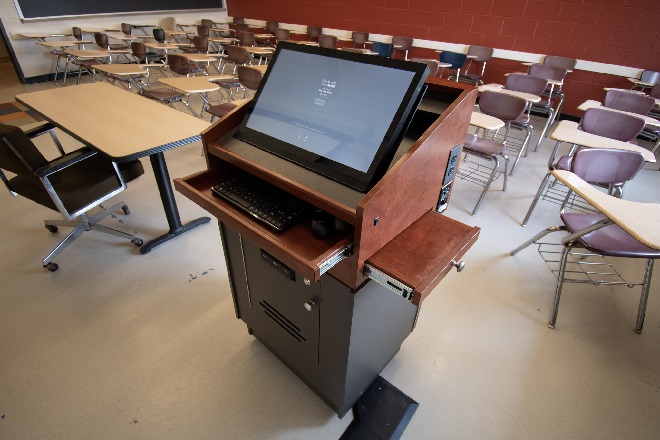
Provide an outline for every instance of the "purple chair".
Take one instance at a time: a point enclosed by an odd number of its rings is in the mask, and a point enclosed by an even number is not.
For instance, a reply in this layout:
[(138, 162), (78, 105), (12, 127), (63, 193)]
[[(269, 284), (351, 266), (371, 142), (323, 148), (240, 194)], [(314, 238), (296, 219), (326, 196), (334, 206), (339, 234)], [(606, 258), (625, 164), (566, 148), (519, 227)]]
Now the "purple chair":
[[(482, 78), (485, 72), (487, 62), (491, 60), (495, 49), (487, 47), (470, 45), (467, 53), (468, 59), (468, 64), (463, 73), (460, 79), (464, 82), (471, 83), (476, 85), (483, 84)], [(469, 72), (473, 62), (481, 63), (481, 69), (475, 73)]]
[(620, 90), (609, 90), (605, 96), (604, 107), (613, 109), (623, 111), (644, 115), (648, 114), (655, 107), (655, 99), (652, 97)]
[[(549, 101), (556, 97), (559, 97), (559, 101), (555, 109), (553, 118), (551, 122), (552, 123), (560, 113), (565, 99), (565, 96), (562, 90), (562, 85), (554, 85), (550, 83), (550, 80), (563, 82), (567, 73), (567, 69), (560, 67), (544, 64), (533, 64), (528, 71), (528, 75), (544, 78), (549, 80), (549, 85), (545, 92), (541, 95), (547, 96)], [(545, 102), (535, 104), (543, 106)]]
[(578, 60), (569, 58), (550, 55), (544, 56), (543, 64), (549, 66), (557, 67), (565, 69), (568, 71), (574, 70)]
[[(507, 77), (506, 88), (512, 90), (531, 94), (541, 96), (547, 88), (548, 83), (547, 79), (518, 73), (512, 73)], [(540, 102), (529, 105), (527, 114), (530, 115), (532, 108), (535, 112), (544, 113), (548, 115), (546, 122), (539, 136), (539, 140), (533, 150), (536, 151), (547, 133), (547, 130), (554, 118), (554, 110), (549, 100), (541, 100)]]
[[(587, 109), (581, 121), (581, 127), (583, 131), (600, 136), (606, 137), (624, 142), (629, 142), (638, 136), (644, 126), (644, 122), (639, 118), (621, 113), (614, 112), (598, 108)], [(542, 181), (523, 221), (521, 226), (526, 226), (539, 200), (543, 194), (550, 179), (552, 170), (572, 170), (573, 151), (566, 155), (562, 156), (555, 164), (549, 163), (549, 170)], [(613, 182), (609, 190), (610, 194), (620, 198), (622, 194), (623, 187), (627, 180), (622, 180), (617, 182)], [(582, 177), (587, 182), (598, 185), (602, 183), (595, 181), (591, 181), (586, 178)], [(555, 155), (560, 143), (558, 141), (551, 159)]]
[(479, 106), (482, 113), (498, 118), (507, 124), (506, 132), (502, 141), (495, 140), (495, 135), (490, 139), (467, 133), (463, 149), (466, 156), (471, 154), (492, 162), (493, 167), (487, 178), (482, 180), (477, 173), (467, 173), (459, 167), (458, 172), (460, 177), (482, 185), (484, 188), (471, 214), (475, 216), (491, 184), (496, 177), (500, 169), (500, 158), (504, 160), (503, 175), (504, 173), (503, 191), (507, 191), (507, 175), (509, 158), (504, 153), (510, 125), (514, 121), (523, 116), (527, 105), (525, 100), (509, 95), (496, 92), (487, 91), (482, 93), (479, 99)]
[[(660, 250), (647, 247), (602, 214), (564, 213), (563, 205), (560, 214), (563, 225), (548, 228), (512, 251), (513, 255), (552, 232), (563, 231), (570, 233), (570, 240), (562, 240), (563, 248), (560, 257), (553, 309), (548, 327), (555, 328), (560, 298), (564, 282), (587, 282), (595, 285), (604, 284), (630, 285), (635, 283), (623, 281), (606, 281), (601, 278), (592, 278), (588, 281), (581, 279), (570, 279), (566, 277), (575, 271), (567, 270), (568, 258), (574, 248), (583, 247), (589, 252), (606, 257), (641, 258), (647, 259), (644, 279), (642, 283), (642, 291), (637, 316), (635, 331), (641, 333), (643, 325), (654, 260), (660, 257)], [(577, 152), (572, 163), (572, 171), (578, 176), (587, 181), (600, 181), (603, 185), (631, 179), (643, 165), (644, 159), (640, 153), (623, 150), (593, 149), (585, 149)], [(579, 254), (574, 264), (590, 264), (584, 260), (585, 254)], [(596, 273), (593, 265), (588, 269), (592, 275), (606, 275)]]

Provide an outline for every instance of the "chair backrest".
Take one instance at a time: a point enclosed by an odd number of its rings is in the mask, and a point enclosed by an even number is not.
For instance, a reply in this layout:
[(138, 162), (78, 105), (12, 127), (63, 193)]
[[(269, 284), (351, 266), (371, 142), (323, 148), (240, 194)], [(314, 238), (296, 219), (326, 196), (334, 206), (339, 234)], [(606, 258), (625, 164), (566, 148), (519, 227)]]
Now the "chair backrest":
[(611, 90), (606, 93), (604, 104), (605, 107), (628, 112), (644, 115), (648, 114), (655, 105), (655, 100), (653, 97), (639, 94), (631, 93), (625, 91), (615, 90)]
[(481, 112), (500, 119), (505, 122), (509, 122), (520, 118), (524, 113), (527, 106), (527, 101), (518, 97), (502, 93), (489, 91), (484, 91), (479, 97), (479, 107)]
[(233, 20), (233, 24), (245, 24), (245, 19), (240, 17), (234, 17)]
[(72, 29), (72, 33), (76, 40), (80, 41), (84, 38), (83, 37), (82, 31), (80, 27), (73, 27)]
[(197, 35), (205, 37), (209, 37), (210, 35), (210, 27), (202, 25), (198, 25), (197, 28)]
[(164, 18), (160, 20), (159, 25), (158, 27), (163, 29), (166, 30), (175, 30), (176, 26), (176, 21), (175, 17), (164, 17)]
[(266, 29), (269, 33), (274, 35), (277, 28), (279, 28), (279, 23), (274, 21), (267, 21), (266, 24)]
[(179, 55), (173, 54), (168, 54), (167, 61), (170, 71), (178, 75), (187, 76), (190, 71), (189, 60), (185, 57)]
[(336, 49), (337, 45), (337, 37), (332, 35), (322, 34), (318, 36), (318, 42), (320, 47), (332, 49)]
[(430, 59), (415, 58), (411, 58), (410, 61), (412, 62), (416, 62), (426, 64), (429, 68), (429, 76), (434, 76), (436, 75), (438, 70), (439, 70), (439, 66), (436, 60)]
[(239, 41), (239, 45), (244, 46), (255, 46), (256, 44), (255, 34), (251, 32), (237, 32), (237, 38)]
[(637, 117), (600, 108), (592, 108), (587, 110), (582, 117), (580, 125), (583, 131), (594, 134), (625, 142), (629, 142), (636, 138), (643, 129), (645, 125), (645, 121)]
[(576, 65), (577, 61), (576, 59), (550, 55), (544, 56), (543, 64), (548, 66), (559, 67), (568, 70), (574, 70)]
[(277, 41), (286, 41), (290, 40), (290, 32), (288, 29), (278, 28), (274, 30), (274, 35)]
[(214, 23), (213, 20), (209, 19), (201, 19), (200, 24), (209, 28), (213, 28), (214, 27)]
[(95, 33), (94, 33), (96, 44), (99, 46), (103, 49), (109, 49), (109, 44), (107, 35), (103, 33), (97, 32)]
[(451, 65), (450, 69), (461, 69), (464, 65), (467, 59), (467, 54), (460, 53), (448, 51), (442, 51), (439, 56), (440, 62), (452, 64)]
[(131, 35), (132, 33), (132, 28), (130, 24), (126, 23), (121, 23), (121, 32), (127, 35)]
[(249, 89), (254, 90), (258, 88), (261, 81), (263, 75), (261, 71), (252, 67), (240, 65), (237, 68), (237, 73), (239, 82), (243, 85)]
[(147, 52), (146, 47), (143, 42), (135, 41), (131, 43), (131, 51), (134, 57), (137, 58), (139, 63), (146, 63), (146, 58)]
[(203, 53), (207, 53), (209, 49), (209, 45), (208, 38), (207, 36), (203, 36), (198, 35), (194, 36), (192, 41), (194, 46), (196, 50)]
[(352, 31), (352, 39), (355, 44), (364, 44), (368, 41), (369, 35), (369, 33), (363, 32), (354, 31), (353, 33)]
[(506, 88), (510, 90), (527, 93), (535, 95), (540, 95), (546, 90), (548, 83), (547, 79), (528, 75), (520, 73), (512, 73), (508, 75), (506, 82)]
[(640, 81), (650, 84), (656, 84), (660, 83), (660, 72), (654, 71), (646, 70), (644, 71), (643, 71), (640, 77)]
[(307, 26), (307, 31), (306, 29), (307, 34), (311, 40), (316, 41), (322, 33), (322, 27), (318, 26)]
[(372, 42), (372, 51), (377, 53), (379, 57), (384, 57), (389, 58), (393, 54), (394, 50), (394, 46), (393, 44), (378, 42)]
[(246, 64), (249, 60), (249, 55), (246, 49), (242, 47), (233, 45), (226, 46), (227, 61), (240, 65)]
[(650, 92), (650, 96), (656, 99), (660, 99), (660, 83), (656, 83), (652, 88)]
[(564, 68), (541, 64), (534, 64), (529, 67), (528, 73), (530, 76), (534, 76), (550, 80), (563, 81), (568, 71)]
[(468, 50), (467, 56), (472, 56), (474, 61), (481, 62), (487, 62), (491, 60), (495, 49), (491, 48), (482, 46), (475, 46), (471, 45)]
[(644, 157), (641, 153), (633, 151), (613, 149), (585, 148), (576, 151), (571, 162), (571, 171), (578, 176), (589, 183), (606, 185), (630, 181), (644, 165)]
[(249, 26), (248, 24), (240, 23), (238, 24), (233, 25), (236, 32), (248, 32), (249, 30)]
[(153, 31), (153, 36), (156, 41), (160, 43), (165, 43), (166, 35), (164, 29), (160, 28), (154, 28)]
[(413, 43), (413, 38), (409, 37), (401, 36), (393, 36), (392, 39), (392, 44), (395, 46), (400, 46), (399, 50), (408, 50), (412, 47)]

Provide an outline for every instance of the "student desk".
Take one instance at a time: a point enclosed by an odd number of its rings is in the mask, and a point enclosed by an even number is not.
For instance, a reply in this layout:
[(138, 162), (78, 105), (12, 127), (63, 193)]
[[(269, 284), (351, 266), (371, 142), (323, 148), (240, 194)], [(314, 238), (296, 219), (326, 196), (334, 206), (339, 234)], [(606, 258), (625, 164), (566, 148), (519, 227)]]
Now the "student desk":
[(619, 110), (606, 107), (604, 107), (602, 103), (598, 101), (592, 100), (588, 100), (579, 105), (578, 109), (584, 111), (591, 108), (601, 108), (610, 111), (626, 114), (643, 119), (647, 125), (660, 126), (660, 120), (644, 115)]
[(555, 162), (560, 144), (564, 142), (589, 148), (603, 148), (627, 150), (642, 153), (646, 162), (656, 162), (654, 154), (648, 150), (633, 144), (593, 134), (580, 130), (577, 122), (565, 120), (561, 120), (557, 125), (549, 137), (557, 142), (549, 159), (548, 165), (551, 170)]
[(53, 124), (85, 144), (102, 152), (117, 162), (127, 161), (149, 156), (152, 166), (169, 226), (169, 232), (146, 243), (140, 249), (140, 253), (147, 253), (157, 246), (190, 230), (195, 227), (208, 222), (210, 218), (202, 217), (182, 225), (172, 188), (163, 152), (199, 140), (201, 132), (208, 127), (209, 123), (106, 83), (93, 83), (17, 95), (16, 100), (39, 113)]
[[(477, 93), (474, 87), (429, 77), (425, 99), (439, 99), (444, 109), (442, 115), (418, 109), (387, 173), (368, 193), (361, 193), (232, 137), (247, 111), (248, 104), (237, 107), (202, 133), (207, 169), (185, 178), (174, 180), (175, 188), (218, 218), (236, 315), (247, 324), (248, 330), (318, 394), (341, 417), (346, 413), (398, 351), (401, 344), (415, 327), (421, 304), (451, 269), (464, 267), (459, 260), (478, 238), (479, 228), (462, 224), (436, 212), (440, 202), (446, 204)], [(336, 230), (323, 239), (314, 238), (310, 226), (311, 214), (281, 233), (277, 233), (237, 208), (212, 194), (211, 187), (239, 170), (248, 172), (330, 214), (342, 221)]]
[(479, 92), (490, 91), (506, 94), (520, 98), (532, 103), (536, 103), (541, 101), (541, 97), (537, 95), (506, 89), (505, 86), (498, 84), (486, 84), (478, 87)]
[(552, 175), (576, 193), (644, 245), (656, 249), (660, 249), (660, 230), (657, 225), (660, 214), (660, 204), (644, 203), (621, 199), (611, 196), (598, 190), (573, 173), (565, 170), (553, 170)]
[(184, 77), (161, 78), (159, 82), (187, 94), (197, 93), (203, 101), (200, 117), (203, 116), (205, 105), (210, 105), (207, 96), (209, 92), (220, 90), (220, 85), (211, 82), (212, 79), (226, 79), (235, 78), (231, 75), (221, 75), (217, 76)]

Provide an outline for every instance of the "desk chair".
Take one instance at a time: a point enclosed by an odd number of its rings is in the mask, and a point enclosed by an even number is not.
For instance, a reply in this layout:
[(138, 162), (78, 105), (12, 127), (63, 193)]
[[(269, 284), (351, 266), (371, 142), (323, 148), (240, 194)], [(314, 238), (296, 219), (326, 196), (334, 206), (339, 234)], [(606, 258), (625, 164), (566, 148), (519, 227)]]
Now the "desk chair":
[(543, 60), (544, 65), (562, 68), (568, 71), (574, 70), (578, 60), (559, 56), (546, 55)]
[(276, 28), (273, 33), (275, 37), (276, 41), (276, 43), (278, 43), (282, 41), (289, 41), (291, 38), (290, 32), (288, 29), (280, 28)]
[[(248, 99), (249, 95), (248, 90), (250, 90), (254, 93), (258, 88), (263, 76), (261, 71), (248, 66), (237, 66), (239, 86), (243, 86), (244, 95), (244, 99)], [(211, 122), (213, 122), (216, 116), (221, 118), (234, 109), (236, 105), (231, 103), (231, 100), (228, 100), (228, 103), (215, 105), (206, 107), (206, 111), (212, 115)]]
[(152, 32), (153, 34), (154, 39), (159, 43), (165, 43), (166, 41), (166, 34), (163, 28), (154, 28)]
[(322, 34), (318, 36), (318, 42), (320, 47), (325, 48), (332, 49), (336, 49), (337, 47), (337, 37), (332, 35)]
[[(526, 101), (520, 98), (496, 92), (486, 91), (479, 96), (479, 106), (480, 112), (498, 119), (504, 122), (506, 128), (504, 136), (498, 141), (497, 138), (499, 130), (495, 131), (491, 139), (486, 138), (486, 134), (482, 137), (468, 133), (466, 136), (464, 146), (465, 158), (458, 168), (457, 175), (461, 178), (483, 186), (484, 188), (471, 214), (475, 216), (490, 186), (500, 173), (504, 172), (503, 191), (507, 191), (507, 176), (509, 159), (504, 153), (507, 143), (512, 122), (523, 117), (527, 107)], [(489, 162), (492, 167), (467, 161), (471, 154)], [(500, 158), (504, 160), (504, 170), (500, 171)]]
[(251, 32), (243, 31), (239, 31), (236, 38), (239, 40), (239, 45), (242, 46), (246, 46), (251, 47), (256, 46), (256, 41), (255, 34)]
[(105, 33), (96, 32), (94, 35), (96, 43), (102, 49), (118, 55), (123, 57), (126, 62), (131, 62), (127, 55), (129, 52), (126, 44), (109, 44), (108, 38)]
[(307, 26), (306, 32), (308, 36), (310, 41), (318, 42), (319, 37), (322, 33), (322, 27), (318, 26)]
[(202, 53), (209, 54), (209, 43), (208, 36), (194, 35), (191, 40), (192, 44), (190, 47), (182, 46), (180, 48), (182, 52), (189, 53)]
[(132, 27), (130, 24), (126, 23), (121, 23), (121, 32), (125, 34), (126, 35), (132, 35)]
[[(562, 249), (558, 269), (552, 271), (557, 274), (554, 305), (548, 325), (551, 329), (555, 327), (560, 297), (565, 282), (586, 283), (596, 285), (643, 285), (637, 316), (635, 331), (641, 333), (643, 325), (654, 260), (660, 257), (660, 250), (647, 247), (602, 214), (580, 213), (564, 213), (565, 203), (560, 210), (560, 215), (563, 225), (547, 228), (511, 252), (512, 256), (533, 243), (539, 244), (539, 251), (543, 256), (543, 247), (549, 245), (538, 240), (553, 232), (566, 231), (570, 234), (561, 241)], [(597, 181), (605, 186), (630, 179), (643, 167), (644, 159), (640, 153), (625, 150), (583, 149), (575, 153), (570, 170), (577, 176), (586, 181)], [(605, 272), (598, 274), (599, 262), (594, 260), (597, 256), (627, 258), (647, 258), (644, 280), (640, 283), (633, 283), (623, 280), (610, 265), (605, 266)], [(557, 263), (555, 255), (545, 261)], [(576, 252), (574, 248), (585, 248), (585, 252)], [(566, 278), (573, 275), (580, 278)], [(570, 190), (565, 200), (572, 194)]]
[(209, 75), (206, 71), (196, 63), (192, 61), (190, 61), (185, 57), (179, 55), (173, 54), (169, 54), (167, 58), (167, 63), (169, 70), (177, 76), (195, 76), (195, 74), (200, 73), (204, 75)]
[[(530, 76), (534, 76), (556, 81), (564, 81), (568, 71), (565, 68), (542, 64), (534, 64), (529, 67), (528, 73)], [(554, 86), (551, 83), (542, 95), (547, 97), (550, 102), (555, 97), (559, 97), (559, 101), (554, 111), (554, 115), (550, 124), (552, 124), (561, 111), (565, 99), (565, 95), (562, 90), (562, 86)]]
[(238, 46), (230, 45), (226, 47), (226, 56), (220, 73), (224, 75), (224, 70), (227, 63), (233, 63), (232, 75), (236, 75), (237, 66), (246, 65), (250, 64), (251, 60), (250, 55), (244, 47)]
[(660, 83), (660, 72), (647, 70), (644, 70), (641, 74), (639, 78), (628, 78), (633, 84), (630, 89), (638, 89), (644, 91), (647, 89), (652, 88), (655, 84)]
[[(619, 90), (611, 90), (606, 93), (605, 99), (603, 103), (604, 107), (624, 111), (641, 115), (649, 115), (655, 107), (655, 97), (637, 94)], [(660, 127), (652, 125), (645, 125), (640, 135), (645, 138), (655, 142), (655, 145), (652, 151), (655, 152), (660, 142)]]
[(159, 25), (158, 27), (164, 30), (176, 30), (177, 26), (175, 17), (164, 17), (164, 18), (160, 20)]
[(146, 64), (154, 62), (161, 63), (165, 63), (166, 56), (160, 53), (154, 52), (148, 52), (146, 47), (143, 42), (136, 41), (131, 43), (131, 52), (133, 56), (139, 64)]
[(394, 45), (386, 43), (378, 42), (373, 42), (371, 49), (374, 53), (375, 51), (379, 57), (389, 58), (393, 55), (394, 51)]
[[(52, 272), (60, 267), (52, 260), (85, 231), (93, 230), (128, 239), (138, 247), (144, 242), (133, 235), (98, 224), (99, 221), (121, 208), (128, 214), (128, 209), (122, 201), (92, 215), (87, 213), (125, 189), (126, 185), (118, 170), (117, 165), (99, 153), (85, 147), (51, 161), (47, 161), (23, 131), (18, 127), (3, 125), (0, 129), (0, 177), (13, 196), (21, 195), (41, 205), (60, 212), (65, 220), (45, 220), (45, 227), (54, 234), (61, 225), (74, 228), (54, 250), (49, 253), (43, 261), (43, 266)], [(1, 170), (15, 174), (9, 179)]]
[[(534, 95), (541, 96), (546, 89), (548, 83), (547, 79), (518, 73), (513, 73), (507, 76), (506, 89), (527, 93)], [(533, 151), (537, 151), (538, 147), (545, 136), (546, 136), (547, 130), (553, 119), (554, 111), (551, 100), (542, 100), (537, 103), (529, 103), (527, 113), (528, 119), (526, 123), (529, 123), (531, 119), (531, 111), (547, 114), (547, 118), (543, 128), (539, 136), (539, 139)]]
[(429, 76), (432, 76), (431, 77), (436, 75), (439, 69), (439, 64), (437, 60), (433, 59), (412, 58), (408, 61), (422, 63), (427, 65), (429, 68)]
[[(444, 70), (447, 69), (448, 71), (448, 79), (454, 78), (457, 83), (460, 77), (460, 69), (462, 69), (467, 59), (467, 55), (465, 54), (447, 51), (442, 51), (439, 56), (440, 65), (443, 69), (439, 76), (440, 78), (444, 74)], [(455, 74), (450, 73), (452, 70), (456, 70)]]
[[(593, 108), (586, 111), (580, 123), (580, 128), (585, 132), (625, 142), (630, 142), (636, 138), (644, 127), (644, 120), (626, 114), (613, 112), (600, 108)], [(567, 170), (572, 171), (573, 152), (578, 148), (574, 147), (567, 155), (561, 156), (559, 160), (549, 166), (549, 170), (544, 177), (523, 221), (521, 226), (526, 226), (538, 202), (542, 197), (546, 200), (557, 202), (563, 202), (564, 195), (557, 192), (551, 193), (552, 186), (549, 182), (553, 170)], [(611, 195), (622, 198), (623, 187), (627, 180), (622, 180), (613, 183), (608, 190)], [(599, 182), (589, 180), (590, 176), (586, 175), (582, 178), (589, 183), (598, 184)]]
[(354, 32), (356, 31), (352, 32), (352, 39), (354, 43), (354, 48), (358, 46), (358, 45), (362, 45), (363, 48), (366, 48), (366, 44), (369, 38), (369, 33), (365, 32)]
[(392, 44), (394, 48), (392, 55), (393, 58), (397, 51), (403, 51), (404, 55), (403, 59), (408, 61), (408, 51), (412, 48), (414, 39), (410, 37), (398, 36), (392, 36)]
[(279, 23), (274, 21), (267, 21), (266, 24), (266, 29), (270, 34), (275, 35), (275, 31), (279, 28)]
[[(485, 72), (486, 65), (492, 58), (494, 52), (493, 48), (478, 46), (470, 46), (467, 53), (468, 59), (468, 64), (461, 78), (462, 81), (476, 85), (483, 84), (482, 78)], [(469, 71), (474, 61), (481, 64), (481, 69), (476, 73), (470, 73)]]
[(249, 25), (247, 24), (234, 24), (233, 26), (234, 30), (236, 33), (237, 34), (240, 32), (249, 32)]
[(233, 24), (245, 24), (245, 19), (241, 17), (234, 17), (232, 20)]

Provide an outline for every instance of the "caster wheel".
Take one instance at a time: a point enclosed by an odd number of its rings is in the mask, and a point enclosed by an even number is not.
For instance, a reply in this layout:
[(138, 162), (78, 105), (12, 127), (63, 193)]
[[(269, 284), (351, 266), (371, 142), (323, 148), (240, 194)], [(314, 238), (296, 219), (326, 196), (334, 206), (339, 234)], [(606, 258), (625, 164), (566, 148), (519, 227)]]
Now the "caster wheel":
[(51, 262), (43, 266), (51, 272), (53, 272), (57, 271), (59, 267), (58, 264), (54, 263), (55, 262)]
[(139, 238), (134, 238), (136, 239), (131, 240), (132, 243), (138, 247), (142, 246), (143, 244), (143, 240)]
[(45, 228), (52, 233), (56, 233), (58, 231), (58, 227), (54, 225), (46, 225)]
[(125, 206), (121, 206), (123, 207), (121, 208), (125, 215), (130, 215), (130, 210), (128, 206), (127, 205), (123, 205)]

